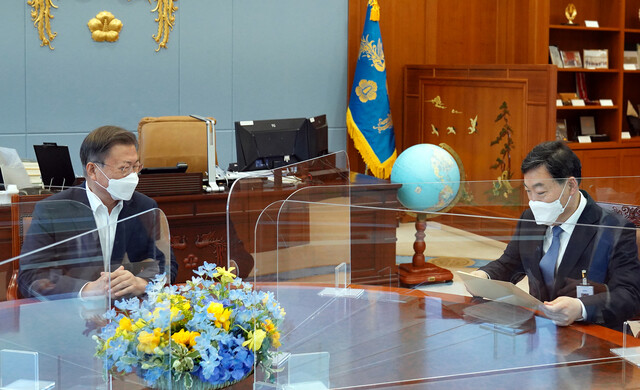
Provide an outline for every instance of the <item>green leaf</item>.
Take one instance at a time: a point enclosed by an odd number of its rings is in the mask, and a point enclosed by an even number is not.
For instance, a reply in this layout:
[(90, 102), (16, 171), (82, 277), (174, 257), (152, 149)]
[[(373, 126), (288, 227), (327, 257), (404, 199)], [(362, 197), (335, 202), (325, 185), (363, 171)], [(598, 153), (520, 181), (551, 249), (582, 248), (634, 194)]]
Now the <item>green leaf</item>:
[(501, 115), (500, 113), (494, 121), (495, 122), (497, 122), (503, 118), (504, 114), (502, 112)]

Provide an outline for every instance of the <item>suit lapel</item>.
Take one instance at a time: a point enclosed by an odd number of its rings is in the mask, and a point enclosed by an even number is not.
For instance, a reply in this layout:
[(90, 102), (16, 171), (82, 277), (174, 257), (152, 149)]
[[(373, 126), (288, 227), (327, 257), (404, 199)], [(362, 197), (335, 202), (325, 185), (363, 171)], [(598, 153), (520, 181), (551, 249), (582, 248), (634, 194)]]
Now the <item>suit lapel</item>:
[(589, 245), (592, 241), (598, 230), (595, 224), (599, 221), (600, 215), (598, 208), (593, 200), (586, 193), (581, 191), (582, 195), (586, 197), (587, 203), (573, 231), (565, 251), (556, 276), (554, 284), (554, 296), (559, 287), (565, 284), (564, 280), (576, 266), (579, 260)]

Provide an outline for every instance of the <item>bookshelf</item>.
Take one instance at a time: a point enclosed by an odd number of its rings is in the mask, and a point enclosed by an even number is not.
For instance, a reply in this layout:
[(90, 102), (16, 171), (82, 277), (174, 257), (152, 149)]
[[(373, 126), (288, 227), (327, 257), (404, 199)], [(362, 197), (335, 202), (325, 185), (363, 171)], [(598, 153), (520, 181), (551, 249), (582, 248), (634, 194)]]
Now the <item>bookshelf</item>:
[[(579, 51), (584, 65), (584, 49), (606, 49), (608, 53), (608, 69), (558, 68), (557, 75), (557, 93), (577, 92), (577, 77), (584, 77), (587, 99), (585, 106), (577, 106), (565, 105), (556, 107), (556, 120), (566, 122), (571, 146), (583, 161), (583, 176), (612, 175), (640, 175), (640, 168), (636, 168), (640, 159), (640, 136), (636, 135), (624, 140), (622, 134), (630, 130), (626, 116), (627, 100), (631, 101), (637, 109), (640, 102), (640, 70), (624, 70), (624, 50), (636, 50), (636, 44), (640, 43), (640, 0), (550, 0), (548, 19), (548, 45), (555, 45), (562, 51)], [(607, 140), (602, 142), (584, 143), (574, 142), (580, 133), (580, 116), (594, 116), (597, 134), (607, 134)], [(568, 26), (564, 11), (569, 2), (575, 4), (577, 11), (576, 26)], [(614, 105), (605, 106), (598, 103), (600, 99), (610, 99)], [(584, 24), (586, 20), (598, 22), (598, 27), (588, 27)]]

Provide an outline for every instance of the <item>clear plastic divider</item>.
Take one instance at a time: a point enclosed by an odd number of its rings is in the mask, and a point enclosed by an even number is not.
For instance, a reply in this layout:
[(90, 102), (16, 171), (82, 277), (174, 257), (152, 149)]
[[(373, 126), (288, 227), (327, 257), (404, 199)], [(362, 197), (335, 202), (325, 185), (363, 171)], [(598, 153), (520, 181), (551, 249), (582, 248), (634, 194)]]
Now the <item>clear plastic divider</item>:
[[(137, 336), (148, 327), (161, 329), (164, 336), (159, 337), (159, 344), (167, 343), (170, 336), (169, 323), (161, 324), (162, 318), (149, 313), (144, 318), (148, 325), (121, 322), (122, 317), (134, 311), (134, 307), (145, 307), (145, 286), (150, 281), (165, 277), (168, 284), (171, 278), (172, 266), (167, 219), (160, 209), (151, 209), (134, 215), (124, 211), (113, 225), (98, 225), (89, 204), (76, 197), (75, 189), (34, 203), (26, 202), (14, 204), (20, 212), (19, 227), (23, 249), (18, 257), (3, 260), (3, 264), (16, 264), (18, 299), (0, 302), (0, 354), (2, 359), (0, 373), (3, 388), (44, 388), (77, 389), (145, 388), (144, 358), (138, 354)], [(171, 355), (152, 357), (168, 367), (171, 363)], [(103, 251), (104, 243), (113, 241), (112, 250)], [(169, 300), (160, 304), (170, 313)]]
[[(624, 321), (640, 314), (640, 263), (637, 244), (638, 229), (628, 219), (639, 200), (632, 190), (640, 182), (640, 178), (584, 178), (579, 186), (586, 191), (561, 196), (563, 208), (574, 199), (582, 211), (581, 217), (561, 224), (572, 233), (551, 281), (546, 280), (538, 263), (546, 252), (547, 221), (538, 215), (538, 224), (529, 209), (529, 200), (523, 181), (459, 183), (463, 193), (454, 205), (443, 210), (403, 208), (393, 197), (376, 196), (376, 191), (394, 194), (401, 190), (401, 184), (369, 183), (365, 191), (360, 184), (330, 185), (300, 188), (286, 199), (265, 206), (254, 227), (255, 288), (273, 293), (287, 314), (279, 330), (282, 346), (277, 350), (285, 358), (272, 367), (278, 371), (267, 376), (258, 366), (255, 375), (255, 388), (344, 388), (361, 387), (392, 388), (406, 386), (497, 388), (517, 383), (525, 388), (606, 387), (638, 386), (640, 371), (611, 350), (622, 346)], [(342, 286), (342, 264), (349, 264), (351, 277), (350, 290), (363, 290), (359, 297), (323, 294), (324, 289)], [(570, 326), (564, 326), (565, 314), (573, 316), (576, 311), (559, 311), (563, 302), (580, 312)], [(442, 188), (440, 183), (407, 183), (410, 189)], [(468, 275), (479, 269), (487, 271), (492, 280)], [(393, 246), (392, 261), (384, 257), (390, 240)], [(310, 356), (323, 364), (299, 364)], [(563, 179), (544, 184), (563, 186)], [(301, 232), (309, 232), (304, 241), (300, 239)], [(631, 345), (640, 345), (635, 339), (626, 341)], [(375, 277), (366, 277), (365, 268)]]

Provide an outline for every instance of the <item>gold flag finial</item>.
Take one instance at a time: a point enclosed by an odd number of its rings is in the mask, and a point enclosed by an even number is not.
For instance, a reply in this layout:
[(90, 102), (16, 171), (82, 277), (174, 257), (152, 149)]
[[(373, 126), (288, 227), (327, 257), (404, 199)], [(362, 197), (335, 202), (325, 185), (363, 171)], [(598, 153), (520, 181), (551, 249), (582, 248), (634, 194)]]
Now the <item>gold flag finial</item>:
[(369, 0), (368, 4), (371, 5), (370, 20), (373, 21), (379, 21), (380, 15), (380, 10), (379, 5), (377, 0)]

